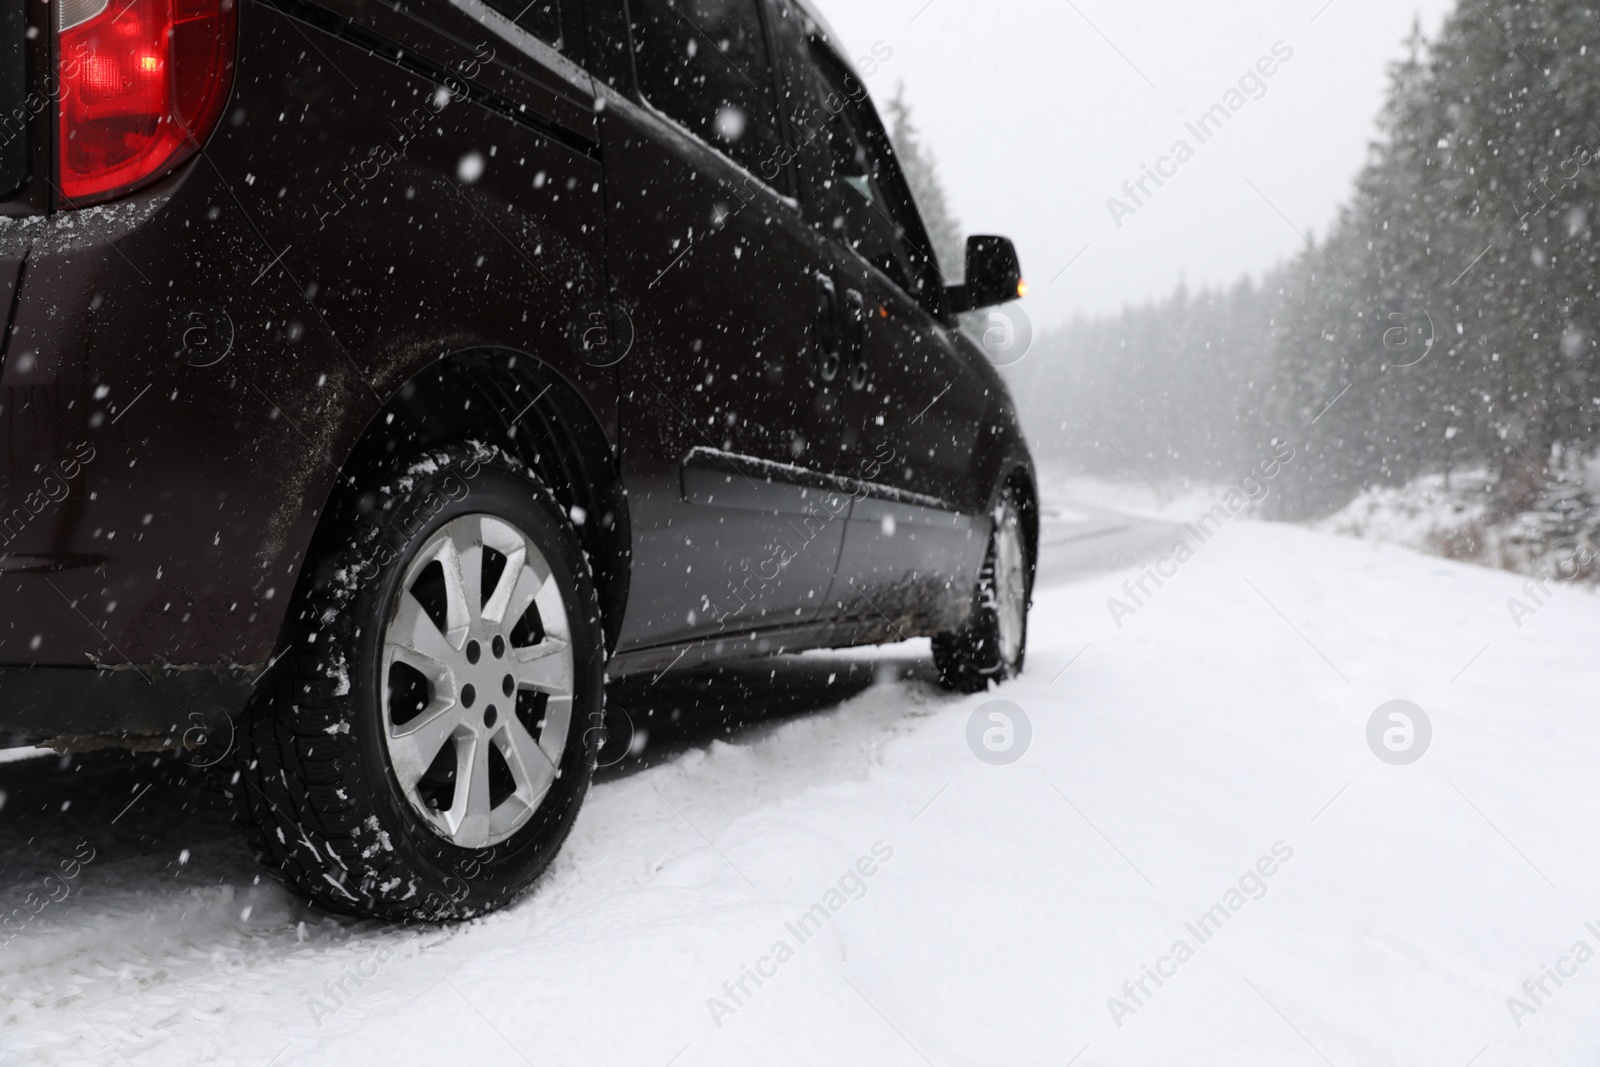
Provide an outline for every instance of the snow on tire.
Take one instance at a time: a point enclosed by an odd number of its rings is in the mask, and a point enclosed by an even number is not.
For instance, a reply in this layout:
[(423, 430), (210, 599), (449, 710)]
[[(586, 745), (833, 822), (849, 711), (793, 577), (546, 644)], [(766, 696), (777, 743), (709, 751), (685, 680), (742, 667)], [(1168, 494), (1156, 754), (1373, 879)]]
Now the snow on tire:
[(259, 686), (240, 733), (239, 764), (231, 792), (253, 848), (290, 888), (334, 911), (390, 919), (448, 920), (480, 915), (516, 899), (550, 863), (567, 835), (589, 785), (602, 732), (604, 649), (596, 593), (584, 555), (564, 508), (520, 463), (492, 449), (465, 447), (429, 454), (370, 490), (347, 492), (331, 506), (296, 594), (279, 660)]
[(1027, 615), (1031, 594), (1032, 567), (1022, 524), (1022, 509), (1012, 489), (1004, 490), (994, 513), (994, 527), (968, 618), (958, 630), (935, 635), (932, 642), (935, 664), (943, 687), (960, 692), (981, 692), (1021, 672), (1026, 649)]

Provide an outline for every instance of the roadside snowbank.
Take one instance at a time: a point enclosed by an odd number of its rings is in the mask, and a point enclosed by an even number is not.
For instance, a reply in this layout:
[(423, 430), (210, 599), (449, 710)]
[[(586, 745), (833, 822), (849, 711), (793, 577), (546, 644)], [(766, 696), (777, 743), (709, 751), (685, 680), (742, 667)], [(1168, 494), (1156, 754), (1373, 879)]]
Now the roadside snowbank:
[(1593, 560), (1600, 552), (1600, 510), (1596, 510), (1597, 485), (1592, 469), (1588, 478), (1567, 483), (1545, 482), (1536, 503), (1510, 514), (1495, 500), (1501, 489), (1486, 469), (1451, 474), (1423, 476), (1403, 486), (1369, 488), (1338, 513), (1315, 525), (1316, 529), (1404, 546), (1428, 553), (1553, 580), (1593, 582), (1598, 575)]
[(1369, 488), (1339, 512), (1316, 524), (1316, 528), (1343, 535), (1361, 537), (1388, 544), (1400, 545), (1424, 552), (1449, 555), (1457, 545), (1462, 553), (1469, 551), (1469, 541), (1481, 540), (1487, 527), (1493, 481), (1487, 471), (1477, 470), (1453, 474), (1447, 484), (1444, 475), (1423, 476), (1404, 486)]

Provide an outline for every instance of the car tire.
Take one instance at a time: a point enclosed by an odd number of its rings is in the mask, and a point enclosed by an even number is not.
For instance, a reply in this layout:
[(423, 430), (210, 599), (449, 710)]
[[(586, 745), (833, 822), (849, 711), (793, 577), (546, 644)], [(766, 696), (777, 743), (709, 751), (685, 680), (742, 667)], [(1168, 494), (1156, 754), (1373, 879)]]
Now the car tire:
[(1032, 565), (1022, 521), (1022, 507), (1013, 490), (1003, 491), (995, 512), (994, 526), (967, 620), (956, 630), (935, 635), (932, 641), (934, 660), (941, 684), (949, 690), (970, 693), (981, 692), (1021, 673), (1025, 659), (1028, 609), (1031, 601)]
[(252, 848), (288, 887), (334, 912), (392, 920), (452, 921), (483, 914), (513, 901), (548, 867), (569, 832), (591, 779), (603, 733), (603, 635), (594, 583), (567, 511), (520, 463), (494, 450), (460, 447), (423, 456), (371, 488), (343, 491), (330, 508), (295, 596), (280, 653), (258, 687), (242, 727), (232, 794)]

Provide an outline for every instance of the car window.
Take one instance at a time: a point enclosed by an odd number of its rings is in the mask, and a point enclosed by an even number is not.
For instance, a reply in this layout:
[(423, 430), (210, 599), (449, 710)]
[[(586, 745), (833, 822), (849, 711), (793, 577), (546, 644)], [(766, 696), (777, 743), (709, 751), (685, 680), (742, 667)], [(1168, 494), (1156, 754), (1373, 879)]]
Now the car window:
[(758, 0), (628, 0), (637, 81), (644, 97), (655, 107), (756, 174), (779, 154), (781, 141), (775, 117), (771, 68)]
[(490, 7), (504, 15), (521, 28), (558, 49), (563, 46), (562, 23), (559, 0), (484, 0)]
[(814, 216), (831, 236), (855, 250), (914, 298), (924, 302), (935, 283), (932, 260), (923, 250), (927, 243), (921, 221), (904, 193), (904, 183), (887, 137), (860, 82), (836, 67), (830, 56), (819, 55), (820, 81), (825, 103), (811, 112), (822, 128), (817, 130), (819, 151), (803, 154), (804, 165), (822, 170), (809, 176)]

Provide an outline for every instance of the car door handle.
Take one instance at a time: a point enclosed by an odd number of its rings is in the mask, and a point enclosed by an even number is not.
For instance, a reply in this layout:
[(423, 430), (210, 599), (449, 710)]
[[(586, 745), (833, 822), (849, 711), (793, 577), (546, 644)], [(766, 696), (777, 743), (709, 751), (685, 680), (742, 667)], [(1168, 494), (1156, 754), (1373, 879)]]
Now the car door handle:
[(839, 307), (837, 290), (831, 277), (819, 273), (815, 278), (816, 306), (816, 320), (814, 330), (814, 340), (818, 377), (825, 383), (832, 382), (838, 375), (842, 364)]
[(849, 384), (853, 390), (860, 391), (866, 386), (868, 375), (867, 350), (868, 317), (864, 295), (856, 290), (850, 289), (845, 292), (843, 304), (843, 331), (842, 347), (849, 366)]

